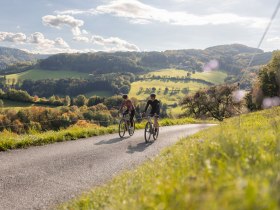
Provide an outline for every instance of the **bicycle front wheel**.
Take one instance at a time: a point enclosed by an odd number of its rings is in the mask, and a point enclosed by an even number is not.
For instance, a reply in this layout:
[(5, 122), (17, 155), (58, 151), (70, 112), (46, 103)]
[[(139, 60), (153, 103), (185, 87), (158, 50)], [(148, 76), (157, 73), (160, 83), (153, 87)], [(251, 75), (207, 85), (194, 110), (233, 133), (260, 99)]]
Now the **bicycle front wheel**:
[(126, 130), (126, 122), (122, 119), (119, 123), (119, 134), (120, 138), (123, 138), (125, 134)]
[(158, 137), (159, 133), (159, 128), (155, 128), (155, 130), (153, 134), (153, 138), (155, 141)]
[(149, 122), (147, 122), (145, 128), (145, 133), (144, 134), (145, 138), (145, 142), (148, 143), (150, 140), (152, 133), (152, 124)]

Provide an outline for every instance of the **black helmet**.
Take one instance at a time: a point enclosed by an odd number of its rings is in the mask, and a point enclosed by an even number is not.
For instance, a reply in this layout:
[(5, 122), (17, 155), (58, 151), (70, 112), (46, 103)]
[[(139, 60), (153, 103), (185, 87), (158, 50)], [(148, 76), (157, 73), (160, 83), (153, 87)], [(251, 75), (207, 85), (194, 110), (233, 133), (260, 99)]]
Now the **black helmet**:
[(152, 93), (150, 96), (150, 97), (155, 98), (156, 98), (156, 94)]
[(127, 99), (128, 97), (129, 96), (125, 94), (123, 95), (122, 96), (123, 99)]

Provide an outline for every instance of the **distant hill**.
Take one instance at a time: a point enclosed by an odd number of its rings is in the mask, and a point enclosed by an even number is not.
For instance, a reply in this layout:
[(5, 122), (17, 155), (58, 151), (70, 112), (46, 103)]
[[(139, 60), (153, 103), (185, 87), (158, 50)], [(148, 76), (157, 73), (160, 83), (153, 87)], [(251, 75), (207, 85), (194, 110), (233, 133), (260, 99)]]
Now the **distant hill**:
[(188, 49), (190, 50), (170, 50), (162, 52), (122, 52), (108, 53), (102, 52), (78, 54), (59, 54), (51, 56), (39, 63), (40, 68), (48, 70), (67, 70), (91, 73), (131, 72), (136, 73), (138, 72), (164, 68), (174, 68), (183, 69), (191, 71), (202, 71), (205, 64), (214, 59), (218, 61), (221, 69), (229, 73), (236, 74), (240, 73), (242, 69), (247, 66), (252, 56), (256, 54), (255, 61), (251, 64), (254, 66), (265, 64), (271, 59), (272, 53), (266, 53), (262, 50), (238, 44), (234, 44), (232, 45), (222, 45), (208, 48), (204, 50)]
[(21, 64), (24, 63), (29, 64), (34, 63), (39, 59), (45, 59), (50, 56), (49, 55), (37, 54), (32, 54), (19, 49), (3, 47), (0, 46), (0, 70), (2, 70), (8, 67), (8, 66), (12, 66), (19, 63)]

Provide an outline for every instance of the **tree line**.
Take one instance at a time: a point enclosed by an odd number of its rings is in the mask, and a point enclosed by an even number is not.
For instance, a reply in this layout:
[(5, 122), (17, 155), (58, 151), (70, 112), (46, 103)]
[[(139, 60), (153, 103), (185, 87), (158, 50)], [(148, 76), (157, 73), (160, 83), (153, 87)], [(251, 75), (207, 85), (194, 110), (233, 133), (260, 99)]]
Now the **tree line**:
[(206, 85), (211, 86), (209, 85), (214, 85), (213, 83), (206, 81), (202, 79), (191, 78), (190, 76), (178, 77), (180, 76), (175, 77), (171, 76), (159, 76), (151, 75), (153, 76), (142, 78), (140, 77), (137, 79), (141, 81), (146, 80), (155, 80), (168, 81), (172, 81), (179, 82), (177, 81), (186, 82), (191, 82), (191, 81)]

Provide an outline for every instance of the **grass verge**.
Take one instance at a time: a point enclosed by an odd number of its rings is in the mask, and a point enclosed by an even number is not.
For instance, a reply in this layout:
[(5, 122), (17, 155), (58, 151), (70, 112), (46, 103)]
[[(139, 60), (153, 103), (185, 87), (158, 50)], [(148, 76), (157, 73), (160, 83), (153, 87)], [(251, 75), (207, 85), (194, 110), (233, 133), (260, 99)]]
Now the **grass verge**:
[(144, 164), (133, 171), (124, 173), (105, 185), (97, 188), (75, 200), (60, 206), (59, 209), (83, 209), (120, 209), (124, 210), (153, 209), (198, 209), (219, 210), (252, 209), (256, 210), (271, 209), (280, 209), (280, 108), (273, 109), (242, 116), (239, 125), (239, 118), (233, 118), (215, 127), (208, 129), (181, 141), (175, 145), (167, 149), (154, 159)]
[[(23, 135), (19, 135), (6, 131), (0, 133), (1, 137), (0, 142), (0, 151), (4, 151), (13, 149), (26, 148), (32, 146), (38, 146), (58, 142), (67, 141), (96, 136), (107, 134), (110, 134), (118, 132), (118, 126), (101, 127), (96, 125), (90, 125), (85, 126), (73, 126), (63, 130), (57, 131), (51, 131), (40, 133), (29, 134)], [(177, 125), (182, 124), (195, 123), (199, 123), (201, 122), (192, 118), (183, 118), (181, 119), (164, 119), (160, 120), (160, 125), (163, 126)], [(143, 129), (145, 125), (145, 122), (136, 124), (136, 129)]]

